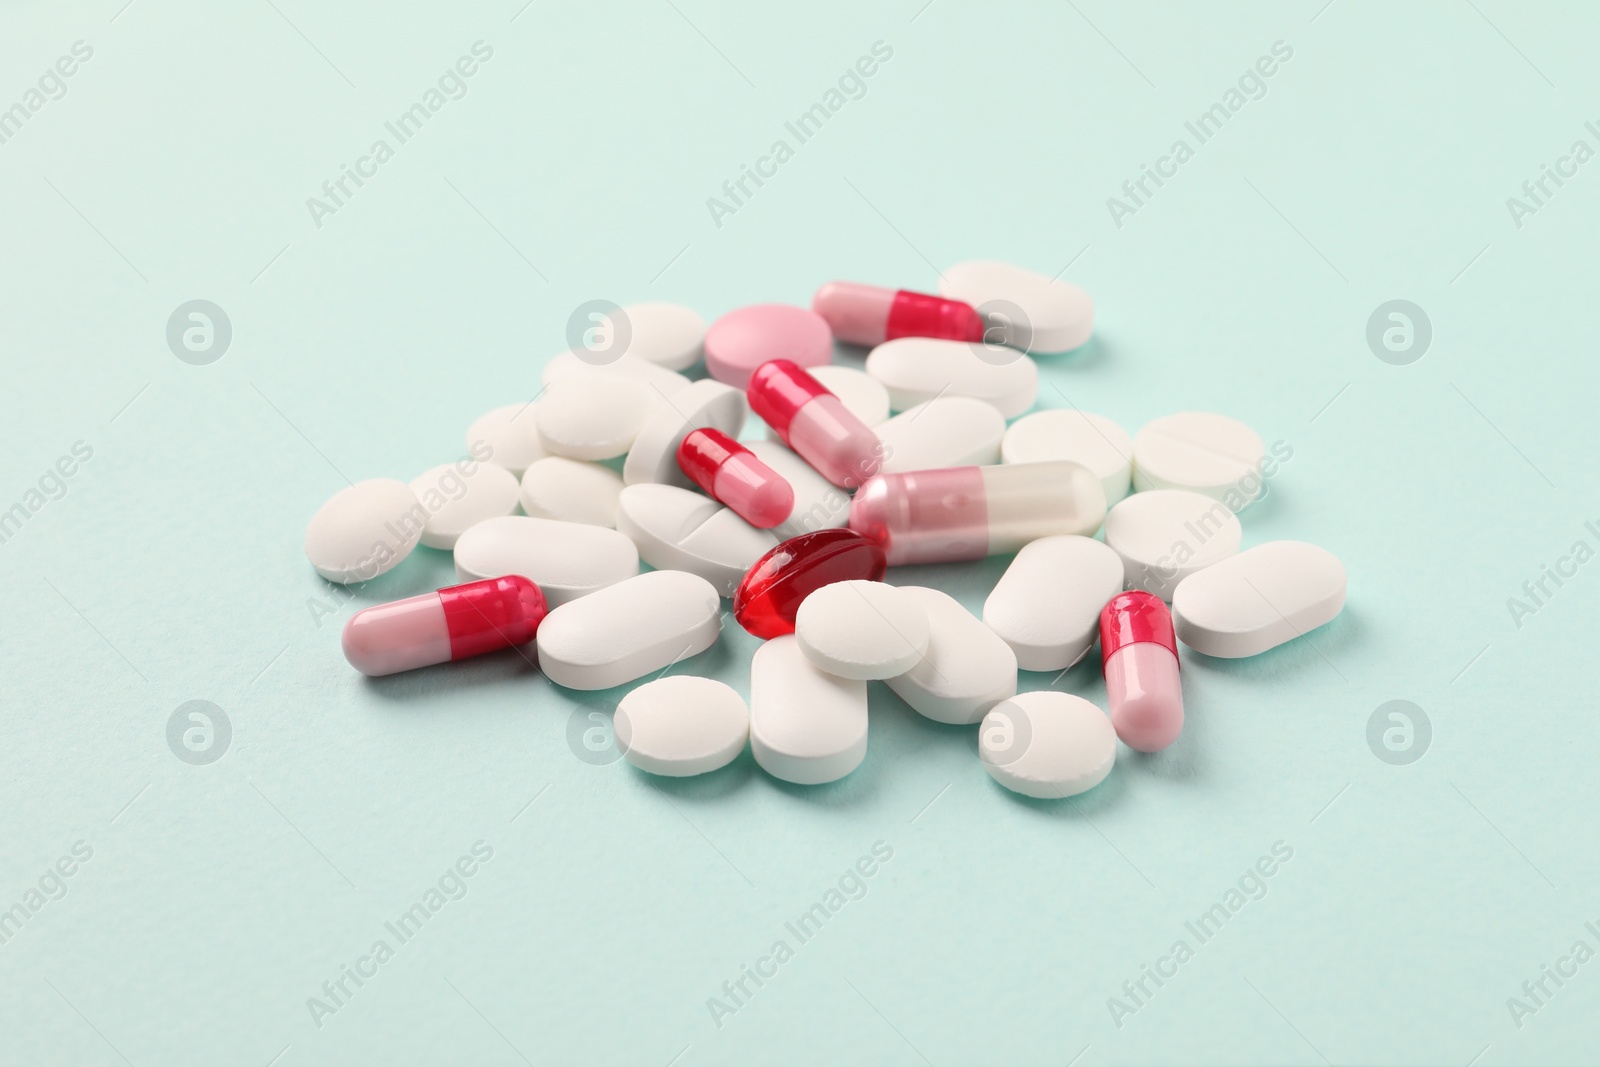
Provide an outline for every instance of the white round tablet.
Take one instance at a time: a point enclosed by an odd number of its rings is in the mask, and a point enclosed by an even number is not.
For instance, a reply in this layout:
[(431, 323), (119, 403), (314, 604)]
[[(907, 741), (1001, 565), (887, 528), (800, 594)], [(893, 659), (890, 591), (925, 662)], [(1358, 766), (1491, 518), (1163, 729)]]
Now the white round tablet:
[(619, 752), (633, 765), (653, 774), (677, 777), (696, 775), (719, 769), (736, 759), (748, 742), (750, 714), (743, 698), (727, 684), (707, 678), (684, 675), (664, 677), (638, 686), (621, 699), (614, 717), (614, 735)]
[(825, 585), (808, 595), (796, 613), (795, 634), (807, 658), (821, 670), (851, 680), (890, 679), (915, 667), (927, 650), (931, 635), (928, 614), (914, 598), (882, 582), (852, 580)]
[(1192, 412), (1163, 417), (1146, 424), (1133, 440), (1133, 483), (1136, 490), (1180, 489), (1201, 493), (1227, 503), (1232, 510), (1239, 511), (1265, 493), (1262, 469), (1266, 453), (1260, 436), (1244, 424), (1220, 414)]
[(1125, 588), (1149, 592), (1170, 602), (1177, 584), (1190, 575), (1239, 552), (1243, 532), (1238, 517), (1222, 502), (1197, 493), (1179, 490), (1153, 490), (1130, 495), (1108, 511), (1104, 526), (1105, 543), (1123, 560)]
[(1097, 638), (1100, 614), (1106, 603), (1123, 590), (1125, 575), (1123, 560), (1111, 548), (1091, 538), (1072, 534), (1043, 537), (1026, 544), (1016, 555), (988, 597), (983, 608), (983, 622), (1013, 650), (1020, 668), (1035, 671), (1061, 671), (1080, 661), (1092, 649)]
[(949, 595), (933, 588), (899, 587), (901, 593), (913, 599), (928, 615), (931, 639), (925, 655), (906, 673), (886, 680), (888, 687), (926, 718), (949, 724), (976, 724), (994, 704), (1016, 695), (1018, 660), (1006, 643)]
[(630, 334), (625, 354), (674, 371), (683, 371), (701, 359), (706, 325), (702, 317), (692, 309), (673, 303), (654, 301), (625, 305), (621, 310), (627, 321)]
[(639, 570), (639, 557), (633, 542), (621, 533), (596, 526), (523, 516), (509, 516), (482, 521), (463, 533), (454, 547), (455, 570), (462, 583), (518, 573), (538, 584), (551, 608), (634, 576)]
[(622, 477), (610, 468), (597, 463), (556, 456), (535, 461), (523, 474), (520, 485), (520, 499), (523, 510), (529, 516), (615, 528), (618, 509), (618, 497), (623, 487)]
[(983, 719), (979, 732), (979, 752), (985, 768), (998, 783), (1014, 792), (1041, 799), (1060, 799), (1083, 793), (1105, 779), (1115, 763), (1117, 736), (1108, 716), (1098, 707), (1083, 698), (1055, 691), (1038, 691), (1018, 695), (996, 705)]
[(560, 380), (549, 385), (535, 404), (533, 413), (541, 444), (547, 452), (581, 460), (600, 460), (622, 456), (630, 449), (643, 425), (664, 401), (654, 387), (634, 379), (621, 376), (591, 375)]
[(750, 740), (753, 757), (766, 772), (782, 780), (805, 785), (831, 782), (850, 774), (865, 758), (868, 740), (868, 700), (865, 682), (848, 680), (816, 668), (801, 650), (795, 635), (784, 635), (766, 641), (757, 649), (751, 661)]
[(689, 379), (666, 367), (635, 356), (624, 354), (613, 359), (604, 357), (597, 359), (592, 353), (568, 351), (552, 356), (541, 370), (541, 382), (546, 388), (558, 381), (577, 377), (602, 376), (619, 376), (632, 378), (652, 387), (664, 398), (672, 396), (688, 386)]
[(1334, 620), (1345, 603), (1347, 576), (1343, 564), (1329, 551), (1298, 540), (1262, 543), (1183, 579), (1172, 597), (1172, 613), (1177, 639), (1202, 654), (1224, 658), (1240, 658), (1259, 654)]
[(1006, 429), (999, 449), (1003, 463), (1022, 463), (1063, 460), (1079, 463), (1101, 478), (1109, 506), (1121, 500), (1130, 490), (1133, 445), (1128, 433), (1108, 417), (1072, 409), (1055, 409), (1027, 414)]
[(494, 408), (471, 424), (466, 434), (467, 452), (477, 458), (490, 461), (518, 476), (532, 463), (546, 454), (539, 441), (530, 400)]
[(913, 406), (874, 428), (883, 446), (881, 473), (889, 474), (966, 465), (987, 466), (997, 462), (1005, 429), (1005, 418), (994, 406), (984, 401), (962, 396), (940, 396)]
[[(848, 411), (870, 428), (887, 420), (890, 413), (890, 399), (887, 389), (878, 381), (862, 371), (838, 364), (827, 364), (806, 369), (816, 380), (838, 397)], [(776, 431), (768, 428), (768, 439), (781, 440)]]
[(673, 486), (644, 483), (624, 487), (619, 497), (618, 530), (634, 541), (642, 558), (654, 568), (686, 571), (708, 580), (722, 597), (731, 597), (748, 569), (778, 543), (776, 537), (768, 531), (755, 528), (725, 506), (702, 494)]
[(306, 555), (318, 574), (330, 581), (343, 584), (364, 582), (388, 571), (410, 554), (421, 538), (428, 516), (410, 486), (395, 479), (372, 479), (359, 482), (337, 492), (314, 515), (307, 526), (304, 544)]
[(1082, 288), (1011, 264), (997, 261), (967, 261), (945, 270), (939, 286), (941, 296), (968, 302), (984, 316), (989, 337), (1025, 351), (1056, 353), (1078, 348), (1089, 340), (1093, 330), (1094, 306), (1092, 298)]
[(671, 397), (670, 401), (658, 407), (639, 431), (624, 463), (623, 478), (627, 485), (647, 482), (674, 485), (688, 490), (695, 485), (681, 470), (677, 462), (677, 451), (683, 440), (693, 429), (706, 427), (718, 429), (736, 440), (744, 425), (746, 410), (744, 393), (713, 378), (695, 382)]
[(568, 688), (583, 690), (608, 689), (665, 669), (712, 646), (720, 635), (720, 598), (707, 581), (682, 571), (653, 571), (637, 575), (558, 606), (540, 624), (536, 638), (540, 669), (554, 682)]
[(937, 397), (956, 396), (973, 398), (991, 403), (1006, 418), (1018, 417), (1034, 404), (1038, 388), (1037, 365), (1027, 355), (1008, 349), (933, 338), (905, 337), (886, 342), (871, 350), (865, 364), (867, 373), (887, 387), (893, 409), (904, 410)]
[(450, 550), (465, 530), (485, 519), (514, 514), (518, 504), (518, 480), (509, 471), (495, 464), (465, 460), (432, 468), (412, 481), (411, 488), (429, 516), (423, 530), (421, 543), (431, 548)]

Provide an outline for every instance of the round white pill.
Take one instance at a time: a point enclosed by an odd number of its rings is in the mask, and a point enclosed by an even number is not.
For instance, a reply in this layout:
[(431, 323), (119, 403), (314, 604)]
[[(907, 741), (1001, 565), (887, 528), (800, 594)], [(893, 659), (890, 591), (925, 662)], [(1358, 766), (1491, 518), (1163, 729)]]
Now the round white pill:
[(1301, 541), (1276, 541), (1260, 544), (1184, 578), (1172, 597), (1172, 613), (1177, 639), (1202, 654), (1224, 658), (1240, 658), (1259, 654), (1334, 620), (1345, 603), (1347, 576), (1343, 564), (1329, 551)]
[(771, 530), (780, 541), (825, 528), (837, 528), (847, 525), (851, 499), (849, 495), (829, 482), (804, 460), (778, 441), (751, 441), (744, 443), (755, 455), (789, 483), (794, 493), (794, 505), (788, 518)]
[(750, 739), (753, 757), (764, 770), (781, 780), (804, 785), (822, 784), (842, 778), (860, 765), (866, 754), (868, 737), (868, 703), (866, 683), (841, 678), (818, 669), (807, 659), (794, 635), (784, 635), (764, 642), (756, 651), (751, 662)]
[(619, 752), (633, 765), (653, 774), (677, 777), (696, 775), (719, 769), (736, 759), (748, 742), (750, 715), (744, 700), (729, 685), (712, 679), (685, 675), (660, 678), (633, 689), (619, 702), (614, 718), (614, 735)]
[(465, 530), (485, 519), (514, 514), (518, 503), (518, 480), (507, 470), (497, 465), (467, 460), (432, 468), (412, 481), (411, 488), (429, 516), (423, 530), (420, 543), (432, 548), (450, 550)]
[(520, 500), (524, 512), (530, 516), (605, 527), (615, 527), (618, 509), (618, 497), (624, 485), (621, 476), (608, 467), (596, 463), (556, 456), (535, 461), (523, 474), (520, 485)]
[(415, 493), (405, 483), (392, 479), (372, 479), (359, 482), (337, 492), (312, 517), (306, 531), (304, 546), (306, 554), (318, 574), (330, 581), (343, 584), (365, 582), (393, 568), (413, 550), (421, 538), (428, 517)]
[(549, 605), (553, 607), (629, 578), (639, 572), (639, 557), (633, 542), (621, 533), (596, 526), (523, 516), (509, 516), (482, 521), (463, 533), (454, 547), (455, 570), (462, 583), (518, 573), (540, 586)]
[(1248, 426), (1220, 414), (1191, 412), (1162, 417), (1145, 425), (1133, 439), (1133, 485), (1137, 490), (1180, 489), (1201, 493), (1227, 503), (1232, 510), (1239, 511), (1265, 493), (1262, 470), (1266, 454), (1261, 438)]
[(529, 465), (546, 454), (539, 441), (530, 400), (494, 408), (471, 424), (466, 434), (467, 452), (477, 458), (490, 461), (519, 477)]
[(659, 570), (681, 570), (707, 579), (723, 597), (731, 597), (748, 569), (778, 543), (769, 531), (757, 529), (726, 507), (701, 494), (673, 486), (643, 483), (624, 487), (619, 497), (618, 529), (634, 541), (642, 559)]
[(1037, 366), (1027, 355), (1011, 349), (939, 339), (908, 337), (888, 341), (871, 350), (865, 364), (867, 373), (887, 387), (893, 409), (904, 410), (937, 397), (956, 396), (969, 397), (991, 403), (1006, 418), (1018, 417), (1035, 403), (1038, 386)]
[(924, 656), (907, 673), (888, 679), (886, 685), (918, 712), (931, 720), (952, 724), (977, 724), (994, 704), (1016, 695), (1018, 660), (1006, 643), (950, 596), (933, 588), (899, 587), (901, 593), (911, 598), (926, 612), (930, 626), (930, 641)]
[(969, 303), (985, 317), (986, 337), (1028, 351), (1047, 353), (1065, 352), (1087, 343), (1093, 330), (1094, 306), (1092, 298), (1081, 288), (1011, 264), (997, 261), (967, 261), (945, 270), (939, 286), (940, 295)]
[(580, 460), (600, 460), (622, 456), (631, 448), (641, 428), (664, 400), (652, 386), (634, 379), (621, 376), (591, 375), (560, 380), (547, 387), (534, 406), (534, 417), (541, 445), (550, 453)]
[(1000, 449), (1002, 462), (1011, 464), (1063, 460), (1077, 462), (1101, 478), (1109, 506), (1121, 500), (1130, 490), (1133, 444), (1127, 432), (1110, 418), (1073, 409), (1055, 409), (1032, 413), (1016, 421), (1005, 432)]
[(630, 304), (621, 308), (629, 333), (626, 354), (675, 371), (683, 371), (701, 359), (706, 325), (702, 317), (692, 309), (678, 304), (657, 301)]
[(1104, 528), (1105, 544), (1116, 552), (1124, 563), (1124, 582), (1127, 589), (1147, 591), (1169, 602), (1178, 583), (1190, 575), (1239, 552), (1243, 531), (1237, 516), (1222, 502), (1201, 494), (1179, 490), (1153, 490), (1129, 495), (1107, 513)]
[(1034, 540), (1020, 550), (985, 601), (982, 621), (1013, 650), (1020, 668), (1035, 671), (1060, 671), (1080, 661), (1095, 646), (1102, 607), (1123, 589), (1125, 574), (1123, 561), (1114, 550), (1091, 538), (1073, 535), (1055, 535)]
[(1054, 691), (1038, 691), (1018, 695), (994, 706), (983, 719), (979, 732), (979, 753), (985, 768), (998, 783), (1015, 792), (1040, 799), (1060, 799), (1083, 793), (1105, 779), (1114, 765), (1117, 737), (1109, 718), (1100, 708), (1080, 697)]
[(852, 580), (825, 585), (807, 596), (796, 614), (795, 633), (803, 652), (817, 668), (837, 676), (855, 680), (890, 679), (915, 667), (926, 652), (931, 637), (928, 614), (914, 598), (882, 582)]
[(536, 639), (540, 669), (554, 682), (568, 688), (583, 690), (608, 689), (665, 669), (712, 646), (720, 632), (720, 598), (706, 580), (680, 571), (654, 571), (640, 574), (558, 606), (548, 614), (538, 628)]
[(914, 405), (875, 428), (884, 450), (881, 473), (895, 473), (969, 465), (992, 465), (998, 461), (1006, 420), (994, 406), (984, 401), (962, 396), (942, 396)]
[(541, 385), (548, 387), (557, 381), (580, 377), (600, 376), (605, 377), (618, 376), (632, 378), (655, 389), (662, 398), (671, 397), (689, 385), (689, 379), (668, 368), (638, 357), (625, 354), (615, 358), (597, 356), (591, 353), (570, 351), (556, 354), (548, 360), (541, 371)]
[[(837, 396), (848, 411), (870, 428), (887, 420), (890, 413), (890, 398), (887, 390), (880, 382), (860, 370), (836, 364), (827, 364), (806, 369), (816, 380)], [(781, 440), (776, 431), (769, 428), (766, 436), (772, 440)]]
[(695, 485), (677, 464), (677, 450), (686, 436), (695, 428), (716, 428), (736, 440), (743, 427), (746, 414), (744, 393), (713, 378), (695, 382), (671, 397), (670, 401), (658, 407), (640, 430), (624, 462), (623, 477), (626, 484), (659, 483), (690, 489)]

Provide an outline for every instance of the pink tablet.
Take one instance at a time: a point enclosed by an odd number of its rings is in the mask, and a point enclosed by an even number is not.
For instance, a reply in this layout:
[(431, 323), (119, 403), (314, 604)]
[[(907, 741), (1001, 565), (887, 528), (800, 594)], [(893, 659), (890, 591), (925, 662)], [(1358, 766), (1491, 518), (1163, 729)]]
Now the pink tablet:
[(810, 310), (786, 304), (762, 304), (740, 308), (723, 315), (707, 330), (704, 342), (704, 356), (708, 371), (716, 379), (740, 389), (746, 388), (750, 374), (760, 365), (774, 359), (787, 359), (802, 367), (829, 364), (832, 359), (832, 334), (826, 322)]

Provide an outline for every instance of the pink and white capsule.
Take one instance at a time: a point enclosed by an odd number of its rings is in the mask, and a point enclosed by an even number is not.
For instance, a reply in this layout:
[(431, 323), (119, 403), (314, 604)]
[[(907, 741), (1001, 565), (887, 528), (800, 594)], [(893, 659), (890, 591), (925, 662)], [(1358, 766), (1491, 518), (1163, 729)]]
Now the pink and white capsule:
[(1119, 738), (1132, 749), (1145, 752), (1159, 751), (1174, 742), (1182, 729), (1184, 717), (1178, 658), (1172, 616), (1162, 599), (1142, 590), (1120, 593), (1104, 606), (1100, 619), (1101, 655), (1112, 724)]
[(770, 426), (784, 442), (834, 485), (853, 489), (878, 472), (883, 458), (883, 446), (876, 433), (846, 408), (840, 399), (796, 363), (779, 358), (760, 365), (750, 376), (747, 395), (750, 408)]
[(856, 345), (872, 347), (900, 337), (922, 337), (977, 342), (984, 340), (984, 322), (976, 310), (965, 302), (904, 290), (897, 290), (851, 282), (830, 282), (819, 288), (813, 299), (812, 310), (827, 322), (835, 338)]
[(364, 609), (351, 616), (342, 633), (342, 649), (349, 663), (365, 675), (381, 676), (471, 657), (532, 641), (548, 610), (546, 600), (537, 583), (517, 574), (471, 582)]
[(760, 460), (747, 448), (716, 428), (699, 428), (690, 432), (680, 444), (677, 454), (678, 467), (700, 488), (756, 528), (767, 529), (786, 521), (794, 507), (794, 491), (789, 482)]

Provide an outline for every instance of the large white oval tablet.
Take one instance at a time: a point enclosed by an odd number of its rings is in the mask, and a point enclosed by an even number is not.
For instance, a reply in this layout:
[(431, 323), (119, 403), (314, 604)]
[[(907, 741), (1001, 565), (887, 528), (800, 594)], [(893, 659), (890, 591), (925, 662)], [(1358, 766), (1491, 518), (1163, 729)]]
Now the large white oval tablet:
[(619, 497), (618, 529), (634, 541), (643, 560), (658, 569), (687, 571), (708, 580), (723, 597), (731, 597), (748, 569), (778, 543), (773, 533), (753, 527), (735, 513), (707, 496), (673, 486), (644, 483), (625, 487)]
[(630, 763), (649, 773), (677, 777), (696, 775), (720, 769), (738, 757), (748, 741), (750, 715), (744, 699), (727, 684), (712, 679), (685, 675), (664, 677), (636, 687), (619, 702), (614, 718), (614, 735), (618, 749)]
[(1153, 490), (1130, 495), (1107, 512), (1104, 528), (1105, 543), (1123, 560), (1126, 589), (1147, 591), (1170, 602), (1177, 584), (1190, 575), (1239, 552), (1243, 531), (1237, 516), (1222, 502), (1201, 494), (1179, 490)]
[(758, 764), (772, 776), (795, 784), (810, 785), (836, 781), (853, 771), (864, 759), (868, 738), (868, 703), (866, 683), (841, 678), (816, 668), (801, 650), (795, 635), (785, 635), (763, 642), (751, 661), (750, 738), (752, 753)]
[[(838, 364), (829, 364), (807, 368), (808, 372), (821, 384), (840, 399), (845, 408), (865, 425), (872, 427), (884, 422), (890, 415), (890, 399), (887, 389), (878, 381), (862, 371)], [(769, 427), (766, 435), (772, 440), (781, 440), (777, 432)]]
[(779, 441), (752, 441), (744, 443), (755, 455), (789, 483), (794, 493), (794, 505), (788, 518), (771, 530), (781, 540), (826, 528), (838, 528), (847, 525), (851, 499), (849, 495), (829, 482), (804, 460)]
[(1079, 347), (1088, 341), (1093, 331), (1094, 305), (1091, 296), (1080, 287), (1001, 261), (967, 261), (945, 270), (939, 286), (940, 295), (969, 303), (984, 316), (988, 336), (1026, 351), (1055, 354)]
[(478, 463), (469, 460), (434, 467), (412, 481), (411, 488), (429, 516), (421, 537), (421, 543), (432, 548), (450, 550), (465, 530), (485, 519), (514, 514), (518, 504), (518, 480), (508, 470), (492, 463)]
[(559, 380), (547, 387), (534, 406), (534, 418), (541, 444), (548, 453), (583, 460), (603, 460), (624, 455), (633, 445), (641, 429), (664, 400), (652, 386), (629, 377), (594, 375)]
[(1124, 562), (1113, 549), (1092, 538), (1073, 535), (1044, 536), (1026, 545), (1016, 555), (985, 602), (982, 621), (1014, 651), (1020, 668), (1035, 671), (1061, 671), (1080, 661), (1095, 645), (1101, 611), (1107, 602), (1122, 591), (1125, 578)]
[(491, 461), (519, 477), (530, 464), (547, 455), (539, 441), (530, 400), (495, 408), (479, 418), (467, 429), (466, 438), (468, 453), (477, 458)]
[(1073, 409), (1055, 409), (1031, 413), (1018, 420), (1005, 431), (1000, 450), (1002, 462), (1011, 464), (1063, 460), (1079, 463), (1101, 478), (1109, 506), (1121, 500), (1130, 490), (1133, 444), (1127, 432), (1110, 418)]
[(968, 465), (991, 465), (997, 462), (1006, 421), (994, 406), (984, 401), (962, 396), (942, 396), (920, 403), (886, 421), (875, 428), (884, 449), (881, 473), (894, 473)]
[(701, 358), (706, 325), (702, 317), (691, 308), (667, 302), (654, 301), (630, 304), (621, 308), (629, 334), (625, 351), (627, 355), (676, 371), (682, 371), (692, 366)]
[(514, 574), (525, 576), (539, 586), (551, 608), (636, 575), (639, 571), (639, 557), (633, 542), (621, 533), (591, 525), (524, 516), (510, 516), (486, 520), (464, 531), (454, 547), (454, 560), (457, 577), (463, 582)]
[(428, 517), (412, 488), (396, 479), (369, 479), (344, 488), (324, 503), (308, 523), (304, 543), (305, 553), (319, 575), (335, 583), (365, 582), (391, 569), (412, 552), (421, 538)]
[(1178, 640), (1201, 653), (1226, 659), (1258, 655), (1335, 619), (1345, 603), (1347, 576), (1342, 562), (1329, 551), (1308, 543), (1288, 540), (1262, 543), (1183, 579), (1172, 597), (1172, 616)]
[(991, 403), (1006, 418), (1018, 417), (1034, 404), (1038, 387), (1037, 365), (1025, 354), (1008, 348), (940, 339), (908, 337), (888, 341), (871, 350), (865, 364), (867, 373), (887, 387), (893, 409), (904, 410), (937, 397), (954, 396), (969, 397)]
[(719, 638), (721, 601), (714, 588), (702, 578), (680, 571), (663, 570), (639, 574), (552, 609), (539, 626), (536, 638), (540, 669), (556, 684), (579, 690), (599, 690), (621, 685), (669, 666), (710, 647)]
[(1163, 417), (1146, 424), (1133, 439), (1133, 486), (1140, 491), (1155, 489), (1180, 489), (1200, 493), (1228, 503), (1231, 509), (1237, 512), (1264, 494), (1265, 484), (1262, 474), (1266, 453), (1260, 435), (1241, 422), (1219, 414), (1192, 412)]
[(930, 642), (924, 655), (910, 671), (887, 680), (887, 686), (923, 716), (949, 725), (978, 723), (992, 706), (1016, 694), (1018, 659), (1007, 644), (949, 595), (932, 588), (898, 587), (926, 612), (930, 626)]
[(615, 357), (597, 355), (586, 351), (581, 352), (567, 351), (556, 355), (548, 360), (541, 371), (541, 385), (548, 387), (558, 381), (577, 377), (602, 376), (621, 376), (635, 379), (654, 388), (662, 398), (671, 397), (689, 385), (688, 378), (664, 366), (627, 354)]
[(796, 614), (795, 633), (806, 656), (820, 669), (840, 677), (856, 680), (877, 680), (895, 677), (913, 668), (923, 658), (931, 638), (928, 615), (916, 599), (883, 582), (851, 580), (823, 586), (807, 596)]
[(695, 428), (716, 428), (736, 440), (744, 425), (746, 410), (744, 394), (730, 385), (711, 379), (703, 379), (678, 392), (657, 408), (639, 431), (623, 465), (623, 478), (626, 484), (657, 483), (693, 488), (694, 484), (682, 471), (677, 462), (677, 450), (686, 436)]
[(979, 729), (979, 752), (985, 768), (998, 783), (1015, 792), (1040, 799), (1060, 799), (1085, 792), (1107, 778), (1115, 762), (1117, 736), (1108, 716), (1087, 699), (1055, 691), (1037, 691), (1018, 695), (996, 705), (985, 716)]
[(552, 456), (536, 461), (524, 472), (520, 485), (520, 499), (523, 510), (529, 516), (607, 527), (616, 526), (619, 495), (623, 486), (622, 477), (610, 468), (597, 463)]

